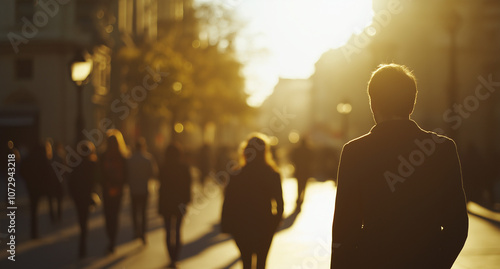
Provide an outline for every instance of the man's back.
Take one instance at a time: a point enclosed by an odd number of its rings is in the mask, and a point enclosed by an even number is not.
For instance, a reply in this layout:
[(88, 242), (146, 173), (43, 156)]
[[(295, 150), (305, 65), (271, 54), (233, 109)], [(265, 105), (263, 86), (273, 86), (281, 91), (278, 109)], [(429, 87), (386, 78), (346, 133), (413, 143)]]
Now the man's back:
[(332, 268), (450, 268), (463, 245), (467, 234), (467, 216), (461, 178), (460, 165), (453, 140), (420, 129), (416, 123), (407, 119), (383, 121), (374, 127), (370, 133), (345, 145), (342, 154), (338, 177), (339, 181), (333, 229), (334, 246), (332, 260)]

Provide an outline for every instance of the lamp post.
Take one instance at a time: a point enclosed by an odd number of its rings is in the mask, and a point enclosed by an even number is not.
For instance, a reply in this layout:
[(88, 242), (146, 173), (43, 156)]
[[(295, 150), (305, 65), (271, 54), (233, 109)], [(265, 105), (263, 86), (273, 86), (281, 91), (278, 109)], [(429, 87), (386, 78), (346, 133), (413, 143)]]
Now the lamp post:
[(82, 129), (84, 129), (83, 106), (83, 87), (88, 81), (93, 66), (93, 62), (89, 55), (80, 51), (78, 51), (75, 56), (70, 63), (70, 71), (72, 80), (75, 84), (77, 88), (77, 105), (76, 130), (76, 143), (83, 139)]
[(348, 102), (342, 102), (337, 105), (337, 111), (341, 114), (342, 120), (342, 137), (345, 142), (347, 139), (347, 134), (349, 127), (348, 117), (352, 110), (352, 105)]

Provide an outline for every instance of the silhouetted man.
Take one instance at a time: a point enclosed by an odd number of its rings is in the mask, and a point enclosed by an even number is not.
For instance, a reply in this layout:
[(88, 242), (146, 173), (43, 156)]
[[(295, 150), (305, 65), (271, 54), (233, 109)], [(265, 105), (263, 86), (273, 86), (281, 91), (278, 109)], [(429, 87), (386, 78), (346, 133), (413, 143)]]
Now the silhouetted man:
[(413, 75), (405, 66), (390, 64), (380, 66), (372, 75), (368, 87), (371, 108), (376, 124), (369, 133), (344, 145), (338, 172), (338, 185), (333, 226), (333, 238), (331, 268), (337, 269), (344, 268), (399, 268), (450, 268), (461, 250), (467, 237), (468, 225), (465, 196), (463, 191), (460, 164), (454, 141), (444, 136), (423, 130), (409, 117), (413, 111), (417, 92), (416, 81)]

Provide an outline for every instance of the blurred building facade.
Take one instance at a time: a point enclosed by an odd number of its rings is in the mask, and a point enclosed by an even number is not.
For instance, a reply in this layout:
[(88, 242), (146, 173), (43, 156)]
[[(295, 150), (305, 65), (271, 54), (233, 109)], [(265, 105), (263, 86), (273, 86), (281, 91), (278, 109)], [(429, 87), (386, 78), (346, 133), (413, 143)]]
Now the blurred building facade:
[[(75, 125), (77, 101), (75, 84), (71, 81), (70, 64), (76, 53), (86, 51), (93, 61), (93, 70), (88, 84), (83, 87), (83, 105), (85, 129), (90, 132), (94, 130), (102, 131), (103, 119), (107, 128), (112, 127), (134, 130), (132, 117), (122, 120), (112, 107), (112, 103), (130, 90), (123, 82), (132, 67), (124, 65), (128, 57), (147, 43), (155, 42), (159, 33), (159, 28), (182, 18), (184, 5), (191, 5), (192, 1), (122, 0), (79, 0), (75, 1), (61, 0), (38, 1), (32, 0), (13, 0), (0, 2), (0, 82), (3, 88), (0, 92), (0, 127), (7, 132), (4, 139), (13, 138), (20, 140), (38, 140), (50, 137), (67, 145), (75, 142), (76, 134)], [(20, 133), (26, 134), (25, 130), (31, 130), (31, 135), (22, 139)]]
[(500, 94), (487, 89), (499, 88), (500, 74), (500, 3), (496, 1), (429, 1), (409, 1), (373, 0), (374, 17), (373, 23), (362, 32), (353, 36), (343, 47), (326, 52), (316, 64), (316, 72), (311, 78), (313, 83), (312, 94), (312, 110), (314, 123), (328, 126), (332, 130), (339, 130), (342, 115), (336, 111), (337, 104), (347, 102), (352, 105), (352, 111), (349, 116), (348, 138), (353, 138), (367, 132), (374, 123), (369, 108), (366, 87), (370, 74), (378, 64), (394, 62), (406, 65), (413, 69), (418, 81), (419, 94), (413, 117), (426, 129), (440, 128), (453, 137), (464, 147), (472, 143), (483, 151), (500, 148), (497, 138), (500, 134)]
[(86, 50), (94, 56), (94, 77), (91, 83), (85, 87), (84, 94), (85, 119), (90, 126), (94, 123), (93, 107), (99, 107), (99, 98), (92, 102), (94, 96), (105, 95), (109, 85), (106, 76), (109, 71), (109, 49), (104, 46), (105, 42), (97, 28), (95, 21), (102, 22), (94, 11), (105, 1), (35, 1), (4, 1), (0, 3), (1, 16), (0, 25), (0, 79), (2, 87), (0, 94), (0, 107), (2, 111), (2, 130), (14, 130), (11, 125), (31, 125), (33, 121), (15, 121), (17, 115), (31, 113), (32, 117), (38, 119), (36, 126), (26, 127), (33, 130), (31, 139), (39, 139), (49, 137), (64, 143), (72, 143), (75, 137), (76, 97), (76, 87), (71, 80), (70, 63), (77, 51)]
[(272, 93), (264, 102), (259, 109), (259, 113), (258, 124), (267, 135), (276, 137), (280, 146), (286, 146), (290, 144), (289, 137), (292, 132), (301, 136), (308, 135), (310, 124), (310, 116), (309, 109), (310, 101), (311, 81), (307, 79), (292, 79), (280, 78)]

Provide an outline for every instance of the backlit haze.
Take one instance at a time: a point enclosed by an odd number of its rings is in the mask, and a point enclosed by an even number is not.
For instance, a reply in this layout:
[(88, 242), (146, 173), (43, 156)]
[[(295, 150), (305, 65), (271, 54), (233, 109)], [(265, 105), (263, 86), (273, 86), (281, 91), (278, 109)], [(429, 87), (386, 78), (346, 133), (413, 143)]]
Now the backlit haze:
[(245, 26), (242, 30), (236, 44), (241, 60), (245, 66), (244, 73), (246, 80), (246, 91), (250, 95), (246, 103), (252, 106), (259, 106), (272, 92), (279, 78), (307, 78), (314, 73), (314, 65), (321, 55), (329, 49), (336, 48), (345, 44), (351, 35), (362, 30), (371, 23), (373, 13), (371, 0), (228, 0), (221, 0), (228, 9), (233, 11), (236, 18), (245, 22)]

